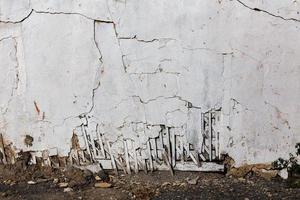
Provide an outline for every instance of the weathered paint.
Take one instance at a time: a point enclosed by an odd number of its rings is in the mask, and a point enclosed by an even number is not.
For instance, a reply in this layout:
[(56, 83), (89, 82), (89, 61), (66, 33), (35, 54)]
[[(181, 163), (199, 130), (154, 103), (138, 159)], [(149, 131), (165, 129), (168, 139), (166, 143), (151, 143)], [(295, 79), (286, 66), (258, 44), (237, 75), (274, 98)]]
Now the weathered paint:
[[(220, 140), (220, 152), (229, 154), (235, 161), (236, 167), (245, 164), (266, 163), (281, 157), (287, 157), (289, 152), (293, 152), (295, 144), (300, 141), (300, 58), (298, 54), (300, 47), (300, 7), (298, 1), (218, 0), (87, 0), (66, 1), (44, 0), (0, 0), (0, 130), (7, 145), (11, 144), (17, 150), (41, 152), (45, 150), (66, 157), (70, 152), (73, 134), (82, 135), (82, 123), (91, 135), (98, 131), (111, 141), (112, 152), (124, 154), (123, 143), (124, 139), (134, 140), (140, 146), (159, 134), (157, 127), (163, 125), (177, 129), (189, 136), (189, 142), (199, 148), (199, 135), (201, 135), (201, 114), (213, 108), (222, 108)], [(27, 145), (24, 141), (28, 135), (33, 138), (32, 145)], [(83, 138), (79, 138), (80, 147), (85, 145)]]

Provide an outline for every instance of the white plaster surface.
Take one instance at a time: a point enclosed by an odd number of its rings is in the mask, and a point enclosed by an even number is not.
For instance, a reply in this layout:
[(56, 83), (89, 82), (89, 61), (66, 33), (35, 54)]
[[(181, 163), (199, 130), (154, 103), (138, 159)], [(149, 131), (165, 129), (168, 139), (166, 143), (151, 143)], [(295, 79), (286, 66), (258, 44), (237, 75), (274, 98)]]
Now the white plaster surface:
[[(200, 114), (212, 108), (222, 107), (221, 151), (228, 154), (236, 161), (236, 165), (270, 162), (280, 157), (287, 157), (289, 153), (294, 151), (295, 144), (300, 141), (300, 20), (300, 9), (298, 1), (284, 0), (278, 1), (240, 0), (122, 0), (68, 0), (64, 1), (46, 0), (0, 0), (0, 130), (7, 142), (11, 142), (17, 150), (32, 150), (37, 151), (56, 148), (59, 155), (66, 155), (69, 151), (73, 131), (80, 132), (79, 126), (83, 123), (87, 125), (91, 134), (99, 131), (113, 142), (113, 151), (123, 152), (116, 142), (128, 137), (144, 145), (149, 137), (156, 137), (158, 133), (157, 126), (163, 124), (189, 135), (190, 142), (199, 148)], [(34, 137), (33, 146), (29, 147), (24, 144), (25, 134)]]

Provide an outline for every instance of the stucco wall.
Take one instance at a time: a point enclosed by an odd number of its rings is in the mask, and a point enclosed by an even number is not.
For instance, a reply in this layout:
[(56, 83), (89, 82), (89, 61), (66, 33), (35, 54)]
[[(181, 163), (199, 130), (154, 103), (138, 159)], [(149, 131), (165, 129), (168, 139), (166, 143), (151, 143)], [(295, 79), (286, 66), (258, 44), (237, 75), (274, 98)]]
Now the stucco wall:
[[(60, 156), (69, 154), (73, 132), (80, 132), (80, 125), (85, 122), (92, 133), (98, 128), (112, 141), (117, 141), (123, 138), (132, 138), (142, 143), (157, 133), (156, 126), (162, 124), (190, 134), (197, 147), (197, 134), (200, 134), (200, 114), (212, 108), (222, 108), (221, 152), (229, 154), (235, 161), (237, 165), (269, 162), (293, 152), (295, 144), (300, 141), (300, 7), (299, 2), (290, 0), (272, 1), (268, 0), (86, 0), (0, 0), (0, 130), (5, 140), (18, 150), (30, 151), (38, 151), (55, 148)], [(33, 146), (28, 146), (23, 142), (26, 135), (34, 137)], [(152, 128), (138, 132), (140, 125), (146, 125)]]

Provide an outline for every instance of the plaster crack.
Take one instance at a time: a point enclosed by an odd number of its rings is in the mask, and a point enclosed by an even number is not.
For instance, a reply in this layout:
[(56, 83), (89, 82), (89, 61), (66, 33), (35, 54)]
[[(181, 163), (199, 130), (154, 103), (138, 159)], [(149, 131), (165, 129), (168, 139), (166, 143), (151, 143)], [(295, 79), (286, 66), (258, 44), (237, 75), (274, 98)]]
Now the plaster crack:
[[(96, 39), (96, 26), (97, 22), (98, 21), (94, 20), (93, 33), (94, 33), (93, 36), (94, 43), (96, 48), (98, 52), (100, 57), (99, 58), (100, 63), (99, 64), (99, 71), (101, 71), (101, 67), (103, 63), (101, 49), (100, 51), (99, 45)], [(88, 114), (91, 113), (94, 108), (95, 104), (95, 94), (96, 90), (100, 87), (101, 84), (100, 77), (99, 80), (98, 80), (95, 88), (93, 88), (92, 93), (92, 103), (91, 107), (88, 111), (84, 113), (79, 115), (79, 117), (84, 117)]]
[(185, 103), (187, 107), (187, 108), (200, 109), (202, 108), (199, 106), (197, 106), (193, 105), (193, 103), (189, 101), (184, 99), (181, 97), (176, 95), (167, 97), (163, 96), (158, 96), (154, 98), (146, 100), (143, 100), (140, 96), (136, 95), (132, 95), (134, 96), (130, 96), (133, 97), (138, 98), (142, 104), (147, 104), (153, 101), (155, 101), (161, 98), (166, 99), (173, 99), (175, 98), (181, 101), (185, 102)]
[(286, 18), (282, 16), (274, 14), (268, 11), (258, 8), (255, 7), (253, 8), (248, 5), (242, 1), (240, 0), (236, 0), (238, 3), (251, 10), (259, 12), (262, 12), (273, 17), (283, 19), (281, 20), (289, 21), (300, 22), (300, 20), (295, 18)]
[(140, 96), (136, 95), (130, 96), (133, 98), (138, 98), (140, 102), (140, 103), (145, 104), (147, 104), (153, 101), (155, 101), (159, 99), (160, 98), (164, 98), (164, 96), (158, 96), (154, 98), (146, 100), (143, 100)]
[(24, 17), (20, 20), (15, 21), (7, 20), (0, 20), (0, 23), (11, 24), (15, 24), (24, 22), (26, 19), (30, 17), (34, 10), (32, 8), (29, 13)]
[(165, 98), (167, 99), (176, 98), (181, 101), (185, 102), (187, 107), (190, 109), (190, 108), (197, 109), (202, 109), (200, 108), (202, 107), (193, 105), (193, 103), (185, 99), (184, 99), (180, 96), (175, 95), (175, 96)]
[(8, 39), (13, 39), (13, 37), (11, 36), (7, 36), (9, 37), (4, 37), (0, 39), (0, 42)]
[(150, 43), (155, 42), (160, 40), (156, 38), (155, 38), (151, 40), (147, 40), (139, 39), (138, 40), (137, 35), (132, 36), (134, 37), (119, 37), (119, 40), (135, 40), (139, 42), (148, 43)]
[(138, 76), (145, 75), (154, 75), (160, 73), (171, 74), (175, 75), (179, 75), (182, 73), (178, 72), (172, 72), (164, 71), (163, 68), (158, 67), (155, 71), (149, 72), (137, 72), (127, 73), (130, 75), (140, 75)]
[(104, 23), (113, 23), (113, 21), (107, 20), (94, 19), (94, 18), (88, 16), (81, 13), (75, 12), (59, 12), (45, 11), (41, 11), (33, 9), (32, 9), (35, 13), (44, 14), (50, 14), (57, 15), (61, 14), (68, 15), (78, 15), (90, 20), (91, 20)]

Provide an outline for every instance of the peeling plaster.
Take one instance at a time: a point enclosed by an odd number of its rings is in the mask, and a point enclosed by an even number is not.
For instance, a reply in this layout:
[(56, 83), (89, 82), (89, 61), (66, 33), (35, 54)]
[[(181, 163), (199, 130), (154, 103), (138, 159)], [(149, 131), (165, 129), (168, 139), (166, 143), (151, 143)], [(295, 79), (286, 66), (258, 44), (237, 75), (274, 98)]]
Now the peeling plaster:
[[(88, 149), (85, 135), (95, 136), (100, 133), (111, 142), (111, 151), (124, 155), (124, 140), (134, 140), (136, 147), (146, 148), (149, 139), (157, 136), (162, 125), (187, 135), (187, 140), (199, 149), (201, 145), (201, 114), (213, 109), (222, 108), (220, 144), (220, 151), (228, 154), (236, 161), (236, 165), (251, 164), (269, 162), (280, 157), (285, 157), (299, 139), (300, 100), (299, 61), (297, 54), (300, 47), (298, 21), (296, 10), (300, 6), (286, 1), (274, 2), (268, 1), (261, 2), (243, 0), (227, 1), (189, 0), (184, 2), (179, 0), (175, 2), (136, 0), (127, 1), (99, 0), (57, 2), (53, 0), (0, 1), (0, 46), (1, 58), (0, 69), (9, 70), (8, 81), (1, 82), (1, 115), (0, 122), (2, 135), (19, 150), (43, 152), (48, 149), (54, 149), (62, 157), (70, 154), (72, 136), (75, 132), (83, 149)], [(28, 133), (35, 140), (32, 146), (24, 145), (24, 139)]]

